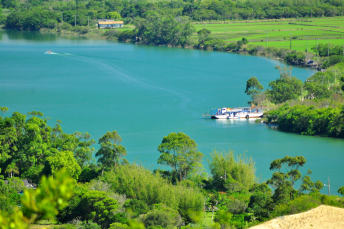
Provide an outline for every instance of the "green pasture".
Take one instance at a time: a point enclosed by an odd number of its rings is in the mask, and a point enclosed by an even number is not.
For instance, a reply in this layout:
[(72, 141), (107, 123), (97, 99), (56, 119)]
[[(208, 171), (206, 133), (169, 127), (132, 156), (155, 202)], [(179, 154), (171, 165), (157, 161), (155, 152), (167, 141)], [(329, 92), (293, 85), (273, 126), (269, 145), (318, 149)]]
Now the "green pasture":
[[(285, 41), (268, 41), (268, 44), (266, 41), (260, 42), (256, 42), (250, 43), (256, 45), (261, 45), (265, 47), (267, 46), (270, 47), (274, 47), (290, 49), (290, 42), (291, 41), (287, 40)], [(292, 40), (292, 50), (302, 51), (306, 51), (307, 49), (307, 40)], [(321, 40), (318, 40), (318, 44), (321, 43), (325, 44), (329, 43), (330, 47), (334, 45), (344, 45), (344, 39), (325, 39)], [(314, 46), (316, 46), (317, 42), (316, 40), (308, 40), (308, 52), (314, 52), (310, 49)]]
[[(248, 21), (240, 23), (230, 23), (208, 24), (205, 22), (202, 24), (195, 24), (196, 31), (205, 28), (210, 30), (213, 37), (224, 40), (228, 42), (234, 42), (246, 37), (250, 42), (252, 44), (274, 47), (290, 48), (290, 38), (292, 38), (292, 50), (306, 51), (307, 47), (307, 38), (308, 40), (308, 44), (309, 52), (311, 52), (310, 48), (318, 43), (328, 43), (335, 45), (344, 45), (344, 17), (335, 17), (333, 18), (313, 18), (290, 21), (268, 21), (264, 22), (258, 21)], [(193, 38), (197, 39), (197, 34), (194, 34)]]

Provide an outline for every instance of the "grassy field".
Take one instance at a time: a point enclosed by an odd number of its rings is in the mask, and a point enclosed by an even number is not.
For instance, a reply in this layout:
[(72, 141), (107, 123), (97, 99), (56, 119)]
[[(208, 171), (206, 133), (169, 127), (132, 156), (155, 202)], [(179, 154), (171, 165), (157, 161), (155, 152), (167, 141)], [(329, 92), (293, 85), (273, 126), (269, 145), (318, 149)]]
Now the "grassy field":
[[(198, 23), (194, 25), (197, 31), (203, 28), (211, 30), (213, 36), (217, 38), (222, 39), (228, 42), (234, 42), (246, 37), (250, 42), (252, 44), (274, 47), (290, 48), (290, 39), (292, 36), (292, 50), (306, 51), (307, 47), (307, 38), (309, 51), (311, 53), (311, 47), (318, 43), (328, 43), (335, 45), (344, 45), (344, 17), (335, 17), (333, 18), (314, 18), (295, 20), (256, 21), (245, 21), (240, 23), (236, 22), (226, 22), (214, 24), (206, 23), (200, 24)], [(196, 39), (198, 35), (194, 34), (194, 39)]]
[[(211, 211), (207, 211), (206, 214), (205, 218), (204, 216), (204, 212), (202, 216), (202, 221), (200, 222), (207, 224), (205, 225), (211, 226), (213, 224), (212, 217), (212, 213)], [(214, 218), (215, 216), (215, 211), (214, 213)]]

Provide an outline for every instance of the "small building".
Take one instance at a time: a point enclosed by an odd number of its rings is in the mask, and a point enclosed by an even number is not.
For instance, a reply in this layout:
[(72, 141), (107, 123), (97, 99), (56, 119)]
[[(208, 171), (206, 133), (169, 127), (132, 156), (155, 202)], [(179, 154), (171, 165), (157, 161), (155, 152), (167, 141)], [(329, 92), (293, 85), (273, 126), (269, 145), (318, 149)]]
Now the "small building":
[[(30, 180), (26, 179), (22, 179), (21, 181), (23, 182), (25, 187), (28, 189), (36, 189), (36, 184), (32, 183)], [(9, 181), (7, 180), (4, 181), (6, 186), (7, 185), (9, 184)], [(24, 191), (22, 190), (20, 191), (18, 192), (20, 193)]]
[(98, 23), (98, 28), (116, 28), (123, 27), (124, 22), (122, 21), (106, 20), (99, 20)]

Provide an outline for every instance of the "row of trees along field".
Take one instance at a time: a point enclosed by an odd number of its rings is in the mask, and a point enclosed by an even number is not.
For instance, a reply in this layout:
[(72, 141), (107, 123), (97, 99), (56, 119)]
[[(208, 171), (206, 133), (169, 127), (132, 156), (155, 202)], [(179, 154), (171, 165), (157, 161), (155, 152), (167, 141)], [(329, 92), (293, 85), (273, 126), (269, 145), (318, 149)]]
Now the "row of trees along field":
[[(344, 197), (328, 196), (319, 193), (323, 185), (320, 181), (314, 182), (310, 176), (312, 171), (302, 174), (300, 168), (305, 167), (306, 159), (302, 156), (292, 157), (288, 156), (272, 161), (269, 169), (273, 171), (272, 178), (263, 183), (257, 183), (254, 160), (243, 155), (234, 155), (233, 151), (224, 152), (213, 151), (208, 161), (210, 174), (206, 173), (202, 164), (203, 154), (198, 151), (196, 142), (184, 133), (171, 133), (163, 138), (157, 149), (160, 154), (157, 163), (165, 166), (168, 170), (157, 169), (152, 172), (140, 165), (130, 163), (125, 159), (126, 149), (120, 144), (122, 140), (119, 134), (115, 131), (105, 133), (99, 140), (99, 150), (92, 148), (95, 142), (88, 133), (78, 133), (68, 134), (63, 132), (60, 121), (53, 127), (48, 126), (48, 120), (42, 113), (34, 111), (25, 115), (15, 111), (11, 116), (3, 117), (8, 108), (1, 106), (0, 127), (0, 166), (1, 170), (0, 189), (0, 229), (28, 228), (31, 223), (64, 224), (57, 228), (116, 229), (200, 228), (245, 228), (275, 217), (305, 211), (322, 204), (344, 207)], [(25, 178), (37, 184), (36, 189), (27, 189), (21, 179)], [(344, 186), (338, 190), (338, 194), (344, 194)]]
[[(8, 0), (1, 0), (0, 8), (6, 9), (6, 13), (2, 14), (0, 9), (0, 23), (5, 23), (7, 28), (12, 28), (30, 30), (37, 30), (41, 28), (51, 28), (55, 27), (57, 23), (63, 21), (73, 25), (84, 26), (88, 24), (88, 19), (93, 20), (104, 18), (119, 19), (123, 19), (125, 23), (132, 23), (135, 21), (149, 17), (150, 13), (154, 12), (160, 15), (170, 16), (174, 18), (181, 17), (187, 17), (187, 19), (192, 21), (215, 20), (228, 20), (269, 19), (309, 17), (327, 17), (340, 16), (344, 14), (344, 3), (339, 0), (309, 0), (305, 1), (291, 0), (281, 0), (277, 1), (267, 0), (248, 0), (244, 1), (230, 0), (211, 0), (203, 1), (187, 0), (161, 1), (153, 2), (145, 0), (130, 0), (132, 1), (112, 0), (68, 1), (32, 0), (26, 1)], [(3, 16), (6, 15), (7, 19)]]
[(247, 82), (245, 93), (251, 96), (250, 104), (259, 105), (268, 105), (276, 107), (266, 112), (268, 123), (278, 124), (278, 128), (283, 131), (292, 132), (309, 135), (344, 138), (344, 99), (343, 95), (344, 89), (344, 62), (339, 62), (325, 71), (316, 73), (307, 79), (304, 83), (295, 77), (292, 77), (291, 68), (283, 67), (276, 67), (280, 72), (280, 78), (270, 82), (267, 90), (263, 91), (264, 87), (259, 82), (257, 78), (251, 77)]

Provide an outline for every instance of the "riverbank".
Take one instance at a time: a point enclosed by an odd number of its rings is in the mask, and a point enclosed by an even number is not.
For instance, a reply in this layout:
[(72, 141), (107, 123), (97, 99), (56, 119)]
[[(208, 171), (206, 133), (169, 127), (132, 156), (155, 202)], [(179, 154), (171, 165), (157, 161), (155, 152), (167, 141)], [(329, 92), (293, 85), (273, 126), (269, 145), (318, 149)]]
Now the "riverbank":
[[(227, 44), (228, 48), (226, 48), (223, 44), (221, 48), (216, 43), (220, 40), (215, 39), (213, 45), (199, 45), (195, 39), (192, 39), (190, 44), (188, 44), (182, 47), (178, 46), (166, 45), (166, 47), (175, 48), (181, 48), (198, 50), (209, 51), (217, 51), (230, 53), (234, 53), (244, 55), (250, 55), (254, 56), (263, 57), (273, 58), (277, 60), (282, 61), (290, 65), (294, 65), (306, 67), (313, 68), (317, 67), (317, 65), (313, 66), (307, 65), (309, 66), (304, 65), (310, 60), (312, 60), (316, 63), (321, 64), (327, 59), (325, 58), (318, 57), (312, 53), (303, 53), (304, 55), (305, 61), (300, 64), (299, 61), (287, 61), (286, 58), (289, 55), (293, 53), (299, 53), (292, 50), (288, 50), (283, 48), (271, 47), (267, 47), (256, 45), (250, 43), (242, 45), (238, 48), (237, 43), (231, 43)], [(67, 30), (63, 29), (63, 25), (53, 29), (40, 29), (40, 32), (44, 34), (51, 33), (60, 34), (66, 36), (83, 37), (88, 39), (99, 40), (106, 40), (122, 42), (127, 43), (133, 43), (139, 45), (143, 44), (140, 42), (134, 42), (130, 39), (118, 39), (119, 34), (125, 31), (132, 30), (133, 26), (129, 25), (119, 29), (113, 30), (91, 29), (84, 27), (71, 27)]]
[[(328, 58), (327, 49), (336, 49), (335, 45), (340, 45), (343, 40), (341, 32), (336, 30), (344, 29), (340, 24), (344, 21), (344, 17), (339, 17), (325, 18), (306, 18), (298, 19), (294, 18), (286, 19), (260, 20), (242, 20), (192, 22), (191, 24), (194, 29), (187, 38), (188, 42), (181, 44), (165, 44), (166, 47), (176, 47), (190, 49), (212, 51), (220, 51), (245, 55), (268, 57), (287, 62), (290, 65), (303, 66), (312, 60), (312, 64), (304, 67), (311, 67), (315, 68), (322, 65)], [(67, 36), (83, 37), (96, 40), (112, 40), (129, 43), (155, 45), (155, 42), (143, 42), (141, 35), (136, 34), (133, 30), (135, 27), (129, 24), (121, 28), (110, 30), (99, 29), (94, 26), (73, 26), (67, 23), (58, 23), (51, 29), (43, 28), (39, 29), (41, 33), (55, 33)], [(318, 42), (323, 45), (328, 43), (332, 44), (326, 47), (326, 54), (321, 54), (322, 58), (313, 52), (320, 51), (313, 48), (318, 46)], [(198, 34), (200, 30), (204, 30), (207, 34)], [(248, 41), (243, 44), (241, 44), (244, 37)], [(328, 55), (340, 55), (335, 52)]]

